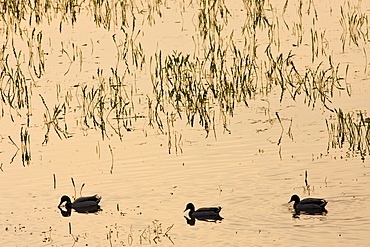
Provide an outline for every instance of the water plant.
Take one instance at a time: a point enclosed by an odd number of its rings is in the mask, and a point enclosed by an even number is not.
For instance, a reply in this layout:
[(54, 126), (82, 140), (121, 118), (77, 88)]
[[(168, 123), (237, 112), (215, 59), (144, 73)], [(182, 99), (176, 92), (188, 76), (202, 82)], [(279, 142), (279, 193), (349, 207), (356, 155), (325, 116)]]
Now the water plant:
[[(96, 68), (96, 74), (86, 81), (77, 83), (71, 87), (57, 83), (57, 103), (44, 101), (49, 97), (40, 96), (45, 112), (43, 121), (46, 131), (43, 144), (47, 144), (52, 128), (61, 140), (72, 136), (67, 129), (70, 125), (66, 118), (67, 114), (75, 114), (82, 131), (93, 129), (99, 131), (102, 139), (110, 139), (113, 132), (122, 141), (125, 132), (132, 130), (134, 122), (140, 118), (147, 119), (147, 123), (161, 133), (166, 134), (169, 152), (182, 152), (181, 142), (182, 134), (176, 130), (176, 122), (183, 122), (192, 127), (199, 126), (205, 130), (207, 137), (212, 131), (215, 137), (218, 124), (229, 134), (228, 121), (235, 115), (235, 108), (243, 105), (248, 107), (251, 101), (277, 93), (281, 104), (285, 100), (302, 100), (309, 107), (322, 106), (330, 111), (335, 111), (332, 105), (332, 98), (339, 91), (350, 90), (347, 81), (348, 65), (344, 76), (341, 64), (334, 63), (334, 55), (329, 55), (325, 29), (316, 29), (316, 23), (320, 21), (314, 1), (284, 1), (281, 17), (275, 4), (265, 1), (241, 1), (244, 17), (242, 24), (236, 27), (229, 25), (236, 10), (230, 10), (228, 2), (223, 0), (179, 1), (181, 15), (191, 8), (194, 12), (193, 21), (195, 32), (191, 38), (194, 42), (193, 53), (180, 50), (172, 51), (158, 49), (151, 57), (143, 45), (144, 25), (154, 26), (166, 13), (172, 2), (146, 0), (140, 1), (74, 0), (50, 1), (27, 2), (21, 1), (1, 3), (0, 17), (7, 25), (0, 31), (5, 35), (0, 55), (1, 71), (0, 77), (1, 117), (6, 113), (6, 106), (10, 107), (11, 118), (25, 114), (29, 119), (32, 114), (32, 89), (34, 85), (41, 84), (48, 65), (45, 56), (44, 44), (48, 37), (42, 27), (43, 23), (48, 25), (59, 23), (59, 32), (64, 32), (65, 25), (74, 26), (82, 13), (91, 16), (95, 25), (109, 32), (110, 42), (116, 49), (115, 58), (108, 69)], [(347, 1), (341, 9), (341, 24), (346, 31), (343, 46), (349, 39), (356, 44), (367, 37), (367, 16), (361, 13), (360, 2), (357, 7)], [(60, 40), (60, 55), (67, 59), (67, 67), (64, 76), (73, 76), (76, 66), (82, 73), (82, 62), (86, 58), (79, 43), (69, 40)], [(146, 60), (150, 60), (150, 78), (153, 94), (137, 95), (137, 77), (145, 86)], [(281, 47), (281, 31), (294, 32), (294, 42), (292, 51), (288, 46)], [(298, 50), (304, 42), (311, 51), (310, 61), (300, 63)], [(286, 22), (287, 11), (292, 5), (296, 9), (291, 14), (295, 20), (291, 23)], [(147, 102), (147, 113), (135, 104), (136, 99)], [(26, 50), (20, 49), (20, 44), (25, 44)], [(307, 18), (312, 24), (307, 29)], [(285, 26), (280, 26), (282, 16)]]
[(161, 222), (155, 219), (143, 229), (139, 229), (136, 233), (133, 226), (130, 226), (129, 230), (125, 230), (124, 227), (116, 223), (106, 227), (109, 229), (106, 238), (109, 242), (110, 246), (113, 246), (113, 243), (118, 242), (124, 245), (133, 246), (131, 245), (159, 244), (164, 243), (167, 239), (171, 244), (175, 244), (171, 237), (170, 232), (174, 225), (173, 224), (166, 228), (163, 227)]
[[(68, 126), (65, 120), (66, 110), (66, 105), (65, 103), (61, 104), (58, 104), (54, 106), (52, 112), (50, 111), (48, 106), (47, 105), (43, 96), (39, 95), (45, 108), (44, 119), (44, 123), (46, 127), (46, 132), (44, 136), (44, 139), (43, 144), (45, 145), (47, 144), (49, 140), (49, 136), (51, 128), (52, 126), (59, 138), (62, 139), (62, 137), (67, 138), (71, 137), (68, 132)], [(60, 127), (60, 122), (64, 122), (64, 127)]]
[[(1, 66), (0, 81), (0, 89), (1, 99), (4, 104), (9, 105), (10, 109), (16, 111), (16, 115), (20, 115), (20, 110), (25, 109), (28, 114), (30, 110), (30, 101), (31, 87), (30, 83), (25, 74), (21, 66), (22, 62), (21, 61), (22, 51), (17, 51), (13, 43), (13, 57), (9, 54), (5, 55), (5, 43), (3, 46), (2, 58), (0, 62)], [(4, 114), (3, 109), (2, 111), (2, 117)], [(15, 60), (11, 62), (11, 58)], [(11, 115), (12, 119), (14, 117)], [(12, 65), (15, 64), (15, 66)]]
[(342, 50), (344, 51), (346, 44), (350, 45), (352, 43), (356, 45), (356, 46), (360, 46), (360, 41), (364, 43), (368, 41), (369, 37), (368, 24), (368, 16), (364, 13), (362, 13), (361, 8), (361, 0), (359, 0), (357, 4), (353, 4), (347, 0), (344, 5), (340, 7), (341, 13), (341, 17), (339, 21), (342, 28), (342, 33), (340, 39), (342, 43)]
[(328, 143), (328, 150), (332, 148), (342, 148), (346, 147), (348, 151), (353, 153), (358, 154), (363, 158), (370, 153), (370, 121), (368, 117), (366, 117), (366, 112), (361, 111), (351, 112), (345, 112), (340, 108), (335, 110), (336, 115), (333, 120), (326, 120), (326, 123), (329, 136)]
[(30, 136), (27, 128), (23, 128), (22, 126), (20, 135), (21, 143), (21, 150), (22, 162), (23, 166), (29, 165), (31, 160), (30, 140)]

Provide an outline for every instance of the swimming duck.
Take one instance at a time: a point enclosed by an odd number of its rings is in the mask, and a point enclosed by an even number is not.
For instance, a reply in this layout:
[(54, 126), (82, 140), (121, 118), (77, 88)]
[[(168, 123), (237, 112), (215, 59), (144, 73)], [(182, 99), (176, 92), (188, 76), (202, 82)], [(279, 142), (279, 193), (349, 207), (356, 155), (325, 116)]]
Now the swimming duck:
[(98, 205), (101, 199), (102, 198), (97, 195), (86, 197), (82, 197), (78, 198), (72, 203), (70, 198), (65, 195), (61, 197), (61, 199), (58, 208), (61, 209), (61, 205), (65, 202), (65, 208), (70, 212), (72, 208), (79, 213), (94, 213), (100, 210), (100, 206)]
[(191, 218), (195, 218), (205, 220), (209, 219), (212, 220), (221, 220), (223, 219), (219, 214), (222, 208), (220, 207), (214, 207), (200, 208), (196, 210), (195, 211), (195, 207), (192, 203), (188, 203), (184, 212), (188, 210), (191, 210), (189, 211), (189, 215)]
[(313, 198), (308, 198), (301, 200), (300, 199), (298, 195), (292, 195), (291, 199), (290, 199), (289, 203), (294, 201), (294, 203), (293, 207), (297, 213), (301, 212), (305, 212), (309, 214), (316, 214), (320, 213), (327, 212), (325, 208), (328, 202), (327, 201), (323, 199)]

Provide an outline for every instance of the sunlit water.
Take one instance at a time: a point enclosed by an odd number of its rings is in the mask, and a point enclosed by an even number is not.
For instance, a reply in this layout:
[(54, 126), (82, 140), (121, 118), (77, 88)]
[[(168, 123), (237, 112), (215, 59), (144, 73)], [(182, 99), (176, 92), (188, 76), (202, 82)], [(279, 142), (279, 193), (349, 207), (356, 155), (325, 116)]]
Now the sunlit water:
[[(8, 137), (20, 146), (19, 132), (24, 123), (23, 118), (12, 122), (8, 116), (1, 119), (0, 155), (1, 159), (0, 246), (135, 246), (160, 244), (166, 246), (288, 246), (367, 246), (369, 242), (370, 213), (366, 206), (370, 204), (370, 162), (344, 149), (328, 149), (328, 135), (324, 119), (335, 116), (318, 103), (315, 108), (307, 106), (300, 97), (296, 102), (287, 98), (280, 104), (278, 92), (251, 100), (249, 106), (237, 105), (233, 116), (228, 119), (228, 131), (223, 129), (221, 117), (216, 118), (217, 128), (208, 135), (201, 126), (191, 127), (179, 120), (173, 128), (178, 143), (173, 142), (169, 154), (168, 136), (149, 126), (146, 118), (135, 119), (131, 131), (124, 132), (122, 142), (112, 130), (103, 141), (98, 130), (83, 130), (77, 123), (81, 121), (71, 105), (68, 122), (71, 138), (60, 140), (52, 129), (48, 145), (42, 145), (46, 129), (43, 122), (44, 108), (38, 94), (43, 96), (51, 109), (63, 97), (57, 98), (58, 84), (62, 95), (74, 86), (93, 83), (97, 68), (107, 71), (116, 64), (116, 49), (112, 41), (112, 34), (123, 35), (119, 30), (107, 31), (97, 28), (90, 18), (81, 15), (74, 27), (66, 25), (61, 35), (57, 25), (44, 25), (43, 34), (51, 39), (44, 48), (46, 52), (46, 72), (33, 89), (31, 125), (28, 129), (31, 134), (31, 163), (23, 167), (20, 152), (11, 160), (17, 150)], [(341, 33), (339, 6), (323, 0), (324, 3), (315, 3), (322, 29), (327, 29), (328, 51), (337, 62), (351, 65), (348, 80), (352, 88), (352, 97), (344, 93), (334, 95), (332, 107), (352, 111), (358, 110), (365, 111), (369, 108), (368, 94), (370, 90), (363, 50), (352, 45), (343, 52), (339, 38)], [(194, 48), (191, 37), (194, 28), (191, 19), (197, 9), (189, 8), (180, 16), (181, 4), (170, 2), (163, 11), (163, 19), (157, 17), (155, 26), (146, 26), (140, 39), (149, 59), (157, 49), (169, 54), (174, 50), (192, 54)], [(102, 212), (96, 214), (79, 214), (73, 211), (71, 217), (62, 217), (57, 206), (62, 195), (75, 196), (71, 178), (75, 181), (77, 197), (83, 184), (82, 195), (100, 194)], [(327, 215), (292, 217), (292, 211), (288, 201), (293, 193), (303, 197), (315, 197), (328, 199)], [(196, 208), (206, 206), (221, 206), (223, 221), (213, 222), (196, 221), (194, 226), (188, 225), (183, 211), (188, 202), (194, 203)], [(151, 94), (150, 69), (148, 60), (147, 65), (135, 78), (135, 106), (142, 115), (146, 115), (148, 110), (146, 95)], [(84, 57), (81, 70), (78, 62), (74, 62), (66, 75), (69, 66), (68, 59), (60, 53), (61, 42), (77, 44), (82, 50)], [(231, 14), (230, 25), (237, 30), (244, 20), (242, 5), (229, 6)], [(302, 57), (302, 63), (310, 59), (309, 50), (293, 48), (288, 36), (281, 35), (282, 49), (287, 51), (291, 49)], [(370, 6), (362, 1), (362, 11), (367, 14)], [(285, 17), (291, 21), (297, 15), (288, 11)], [(299, 3), (289, 3), (292, 11)], [(277, 119), (276, 111), (282, 120), (282, 127)], [(308, 2), (304, 2), (304, 11), (308, 9)], [(277, 6), (277, 12), (281, 14), (282, 6)], [(309, 185), (305, 184), (305, 171)], [(369, 45), (363, 44), (365, 51)], [(71, 101), (73, 106), (79, 103)]]

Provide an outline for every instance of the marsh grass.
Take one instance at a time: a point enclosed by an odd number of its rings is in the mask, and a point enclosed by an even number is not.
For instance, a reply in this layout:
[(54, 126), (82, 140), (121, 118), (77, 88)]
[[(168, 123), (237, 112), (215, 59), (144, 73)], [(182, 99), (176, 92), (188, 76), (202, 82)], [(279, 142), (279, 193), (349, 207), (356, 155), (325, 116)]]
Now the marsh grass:
[(122, 29), (123, 34), (124, 36), (124, 40), (117, 40), (115, 33), (112, 37), (113, 41), (117, 50), (117, 61), (115, 69), (117, 70), (120, 66), (120, 62), (122, 61), (125, 67), (124, 70), (131, 74), (136, 70), (142, 70), (145, 63), (145, 53), (142, 46), (140, 42), (137, 41), (139, 35), (140, 35), (141, 31), (134, 33), (130, 33)]
[[(30, 80), (26, 76), (22, 68), (22, 64), (21, 60), (22, 52), (16, 50), (13, 43), (13, 53), (5, 54), (5, 45), (3, 45), (2, 53), (1, 66), (0, 81), (1, 89), (0, 91), (2, 103), (6, 105), (9, 105), (10, 109), (15, 111), (17, 116), (21, 116), (21, 109), (26, 109), (27, 114), (30, 110), (31, 87)], [(2, 116), (4, 116), (4, 111), (2, 108)], [(13, 120), (13, 116), (11, 113), (11, 117)]]
[(132, 0), (124, 1), (115, 0), (111, 1), (101, 0), (92, 0), (87, 3), (89, 11), (93, 17), (94, 21), (96, 25), (105, 29), (110, 30), (117, 27), (122, 30), (131, 26), (132, 30), (138, 25), (137, 23), (141, 18), (141, 24), (147, 23), (148, 25), (152, 26), (156, 24), (156, 19), (162, 17), (162, 9), (165, 1), (152, 0), (136, 1)]
[(82, 110), (82, 123), (85, 128), (96, 128), (100, 130), (102, 138), (109, 138), (107, 134), (107, 126), (110, 126), (121, 139), (123, 135), (122, 129), (126, 130), (130, 130), (132, 123), (131, 121), (134, 114), (133, 96), (133, 92), (129, 85), (125, 83), (125, 75), (120, 76), (116, 70), (112, 68), (111, 71), (112, 75), (107, 78), (103, 77), (103, 71), (99, 69), (97, 71), (97, 75), (98, 85), (89, 87), (88, 85), (78, 87), (80, 92), (77, 95), (78, 101)]
[(369, 39), (369, 35), (368, 16), (364, 13), (362, 13), (361, 8), (361, 0), (359, 0), (357, 4), (352, 4), (351, 1), (345, 1), (344, 5), (340, 7), (341, 13), (341, 17), (339, 21), (342, 28), (342, 33), (340, 39), (342, 43), (342, 49), (344, 52), (346, 44), (350, 45), (352, 43), (359, 47), (361, 43), (362, 44), (366, 43)]
[(113, 244), (118, 242), (123, 245), (127, 245), (130, 246), (134, 245), (161, 244), (168, 243), (175, 244), (170, 235), (170, 230), (173, 228), (174, 224), (164, 229), (161, 222), (158, 220), (153, 220), (152, 223), (143, 229), (135, 230), (131, 224), (130, 230), (126, 230), (121, 226), (117, 223), (108, 227), (109, 229), (107, 235), (107, 239), (111, 247), (115, 245)]
[[(53, 128), (55, 132), (60, 139), (65, 138), (67, 138), (71, 137), (68, 132), (68, 125), (67, 125), (65, 117), (66, 113), (66, 105), (65, 103), (61, 104), (58, 104), (53, 107), (52, 111), (50, 111), (42, 95), (39, 95), (43, 104), (45, 108), (44, 119), (44, 123), (46, 128), (46, 132), (44, 136), (44, 140), (43, 143), (45, 146), (48, 142), (51, 128)], [(64, 127), (60, 126), (62, 121), (64, 123)]]
[(81, 49), (76, 45), (72, 41), (71, 46), (71, 50), (69, 53), (67, 50), (68, 48), (63, 44), (65, 43), (61, 42), (61, 53), (62, 57), (64, 54), (68, 59), (68, 67), (64, 74), (65, 77), (70, 71), (74, 63), (78, 60), (79, 64), (79, 70), (81, 73), (83, 62), (83, 54)]
[[(259, 66), (260, 62), (253, 61), (248, 54), (244, 55), (234, 46), (232, 50), (232, 66), (225, 60), (218, 66), (203, 66), (207, 63), (197, 58), (193, 59), (189, 54), (185, 55), (177, 52), (162, 58), (162, 53), (156, 54), (155, 59), (154, 71), (152, 75), (152, 82), (156, 105), (153, 107), (153, 100), (148, 101), (150, 105), (150, 123), (156, 122), (159, 128), (163, 128), (163, 117), (173, 115), (181, 119), (185, 115), (188, 124), (194, 127), (195, 120), (208, 133), (215, 124), (215, 109), (219, 108), (219, 115), (222, 116), (224, 128), (227, 128), (227, 116), (233, 116), (234, 109), (238, 103), (243, 103), (248, 107), (248, 101), (261, 94), (267, 96), (276, 86), (280, 91), (280, 103), (285, 97), (296, 101), (300, 95), (306, 104), (313, 108), (319, 103), (332, 112), (331, 99), (338, 91), (343, 91), (347, 88), (344, 84), (345, 78), (340, 75), (340, 64), (335, 65), (330, 56), (325, 69), (322, 62), (313, 68), (307, 67), (303, 69), (295, 67), (294, 54), (289, 53), (285, 56), (281, 53), (275, 58), (270, 49), (266, 50), (268, 60), (264, 63), (264, 67)], [(263, 71), (265, 77), (259, 78)], [(172, 118), (171, 124), (175, 122), (176, 118)], [(257, 83), (261, 80), (265, 83)]]
[[(231, 15), (224, 1), (201, 1), (196, 3), (199, 7), (197, 27), (199, 35), (193, 37), (196, 54), (184, 54), (180, 51), (175, 51), (171, 54), (165, 55), (160, 50), (150, 59), (152, 71), (151, 78), (153, 88), (154, 98), (148, 97), (148, 116), (150, 125), (156, 124), (159, 129), (171, 139), (171, 131), (176, 121), (185, 119), (187, 124), (193, 127), (197, 124), (205, 130), (208, 136), (210, 131), (215, 131), (216, 122), (221, 121), (223, 128), (228, 131), (228, 119), (233, 116), (235, 107), (241, 103), (248, 106), (250, 101), (260, 96), (267, 96), (273, 92), (280, 91), (280, 103), (285, 99), (291, 99), (295, 101), (301, 98), (309, 107), (314, 108), (318, 105), (323, 106), (330, 111), (335, 111), (331, 105), (333, 96), (342, 91), (349, 90), (346, 78), (348, 65), (344, 76), (340, 64), (334, 64), (332, 56), (327, 56), (328, 42), (325, 36), (325, 30), (319, 31), (315, 29), (315, 24), (318, 20), (318, 15), (314, 2), (310, 1), (306, 7), (307, 11), (303, 12), (303, 4), (301, 0), (297, 11), (302, 25), (302, 18), (305, 13), (312, 18), (313, 26), (310, 33), (311, 53), (311, 64), (303, 67), (296, 65), (296, 56), (291, 50), (284, 53), (275, 48), (280, 47), (278, 19), (265, 14), (267, 4), (263, 1), (243, 1), (244, 8), (247, 12), (245, 23), (241, 29), (243, 43), (236, 43), (234, 38), (236, 31), (228, 32), (225, 28)], [(261, 34), (266, 36), (269, 42), (266, 46), (265, 53), (260, 55), (258, 39)], [(303, 39), (303, 26), (300, 25), (299, 45)], [(267, 29), (269, 32), (260, 32)], [(323, 58), (327, 60), (316, 61)], [(171, 147), (170, 140), (167, 145)]]
[[(171, 4), (166, 1), (70, 0), (50, 1), (4, 1), (0, 3), (0, 17), (4, 24), (1, 30), (4, 38), (0, 52), (1, 72), (0, 76), (1, 116), (5, 115), (8, 106), (12, 122), (15, 116), (28, 116), (27, 128), (31, 117), (32, 87), (43, 79), (47, 66), (44, 47), (45, 33), (41, 24), (53, 25), (59, 23), (59, 32), (63, 33), (65, 24), (74, 26), (82, 13), (90, 15), (95, 25), (112, 33), (112, 41), (117, 53), (108, 72), (98, 67), (90, 82), (78, 83), (64, 93), (61, 84), (57, 86), (57, 104), (44, 101), (48, 98), (40, 95), (45, 112), (43, 116), (46, 131), (43, 143), (47, 145), (52, 129), (61, 140), (72, 137), (69, 131), (70, 123), (66, 117), (74, 111), (82, 131), (93, 129), (100, 132), (102, 140), (112, 138), (112, 132), (122, 140), (125, 132), (132, 130), (135, 121), (139, 118), (147, 119), (148, 125), (167, 135), (168, 153), (182, 152), (182, 135), (176, 128), (176, 123), (182, 121), (192, 127), (199, 126), (205, 130), (207, 138), (212, 131), (216, 139), (216, 129), (220, 124), (226, 133), (230, 133), (229, 122), (234, 115), (236, 107), (243, 105), (248, 107), (251, 101), (277, 93), (281, 104), (285, 100), (302, 101), (310, 108), (322, 106), (331, 112), (336, 111), (332, 105), (332, 98), (342, 90), (350, 94), (350, 88), (346, 78), (349, 68), (343, 73), (342, 66), (333, 62), (334, 58), (328, 53), (329, 43), (326, 37), (326, 30), (316, 28), (316, 24), (320, 21), (314, 1), (285, 1), (281, 16), (273, 3), (268, 1), (242, 0), (244, 23), (237, 28), (228, 27), (234, 17), (229, 9), (227, 1), (204, 0), (190, 1), (179, 1), (181, 16), (191, 7), (195, 12), (193, 20), (195, 33), (192, 37), (194, 44), (194, 54), (177, 51), (170, 52), (158, 49), (149, 59), (141, 38), (145, 36), (142, 27), (155, 25), (165, 14)], [(358, 46), (368, 39), (368, 18), (361, 11), (360, 0), (356, 6), (347, 1), (341, 8), (342, 43), (344, 47), (352, 42)], [(76, 72), (75, 67), (81, 72), (85, 54), (78, 43), (68, 43), (62, 39), (60, 53), (66, 58), (68, 66), (64, 72), (64, 77)], [(136, 92), (136, 78), (147, 69), (147, 60), (150, 60), (150, 77), (153, 94), (143, 95), (147, 103), (147, 114), (141, 112), (135, 104)], [(293, 47), (299, 48), (306, 42), (311, 51), (310, 62), (302, 65), (294, 52), (281, 45), (281, 33), (285, 29), (295, 34)], [(292, 25), (285, 20), (287, 9), (294, 5), (294, 20)], [(366, 49), (362, 48), (366, 58)]]
[(335, 110), (336, 115), (335, 120), (326, 120), (327, 129), (329, 134), (328, 145), (328, 150), (331, 148), (342, 148), (346, 147), (348, 150), (350, 152), (358, 154), (363, 158), (370, 153), (370, 122), (366, 116), (366, 112), (359, 111), (346, 113), (341, 109), (337, 109), (339, 110)]

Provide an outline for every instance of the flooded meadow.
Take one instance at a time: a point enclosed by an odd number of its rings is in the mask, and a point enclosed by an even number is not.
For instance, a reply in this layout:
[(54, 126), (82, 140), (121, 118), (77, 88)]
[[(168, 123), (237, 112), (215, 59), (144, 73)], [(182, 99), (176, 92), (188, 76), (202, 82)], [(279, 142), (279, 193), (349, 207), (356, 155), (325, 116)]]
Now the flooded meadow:
[[(0, 246), (288, 246), (367, 246), (369, 242), (370, 211), (366, 208), (370, 203), (370, 117), (368, 113), (370, 106), (370, 38), (369, 30), (370, 2), (358, 0), (295, 0), (273, 1), (241, 0), (125, 0), (5, 0), (0, 2), (0, 187), (2, 195), (0, 202)], [(310, 201), (320, 212), (299, 211), (290, 200), (292, 195), (326, 200)], [(199, 211), (187, 210), (190, 202)]]

